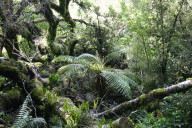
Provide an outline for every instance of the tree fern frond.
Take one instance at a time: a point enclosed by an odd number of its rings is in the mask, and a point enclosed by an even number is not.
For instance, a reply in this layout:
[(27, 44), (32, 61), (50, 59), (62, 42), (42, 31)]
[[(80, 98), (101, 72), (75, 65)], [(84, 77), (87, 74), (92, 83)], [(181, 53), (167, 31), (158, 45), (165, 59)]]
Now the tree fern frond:
[(131, 92), (130, 83), (133, 81), (128, 81), (131, 79), (126, 79), (126, 76), (122, 77), (124, 75), (120, 75), (117, 73), (106, 71), (102, 71), (101, 75), (106, 79), (107, 84), (109, 84), (109, 86), (113, 88), (119, 90), (117, 91), (121, 93), (125, 96), (131, 98)]
[(84, 73), (87, 69), (88, 68), (84, 65), (78, 64), (67, 64), (69, 65), (62, 66), (62, 67), (58, 69), (58, 74), (65, 74), (65, 75), (70, 77), (71, 76), (75, 74), (76, 73)]
[(66, 62), (70, 63), (74, 63), (75, 57), (69, 56), (59, 56), (55, 58), (51, 61), (54, 63)]
[(130, 86), (135, 87), (137, 87), (140, 79), (133, 74), (127, 70), (115, 69), (111, 68), (113, 69), (109, 69), (109, 71), (117, 73), (119, 76), (130, 84)]
[(91, 54), (86, 53), (84, 54), (83, 54), (77, 57), (77, 59), (83, 59), (88, 61), (89, 62), (101, 64), (103, 64), (100, 58)]
[(124, 75), (130, 78), (131, 79), (136, 83), (138, 84), (136, 85), (141, 85), (142, 81), (138, 76), (131, 72), (127, 70), (125, 70), (121, 73)]

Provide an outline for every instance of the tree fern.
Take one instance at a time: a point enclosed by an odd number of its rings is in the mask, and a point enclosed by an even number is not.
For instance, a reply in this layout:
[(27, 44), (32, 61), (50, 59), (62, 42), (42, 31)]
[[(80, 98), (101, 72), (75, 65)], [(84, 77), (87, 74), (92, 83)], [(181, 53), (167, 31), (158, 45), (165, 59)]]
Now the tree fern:
[[(61, 67), (58, 71), (58, 74), (63, 74), (68, 77), (70, 77), (76, 74), (84, 74), (88, 71), (89, 71), (97, 76), (103, 76), (105, 79), (107, 84), (111, 87), (117, 90), (124, 95), (130, 98), (131, 96), (131, 88), (133, 87), (137, 87), (137, 86), (136, 82), (132, 79), (133, 77), (132, 75), (127, 72), (123, 71), (124, 70), (110, 68), (105, 66), (105, 62), (98, 57), (90, 54), (85, 53), (77, 57), (64, 56), (55, 58), (53, 62), (67, 62), (70, 64)], [(95, 85), (98, 86), (100, 85)]]
[(28, 106), (29, 102), (31, 102), (32, 101), (30, 95), (28, 95), (25, 100), (23, 104), (22, 105), (21, 110), (19, 112), (13, 125), (12, 128), (38, 128), (38, 126), (46, 123), (44, 119), (42, 118), (33, 118), (33, 117), (29, 115), (31, 111), (31, 110)]

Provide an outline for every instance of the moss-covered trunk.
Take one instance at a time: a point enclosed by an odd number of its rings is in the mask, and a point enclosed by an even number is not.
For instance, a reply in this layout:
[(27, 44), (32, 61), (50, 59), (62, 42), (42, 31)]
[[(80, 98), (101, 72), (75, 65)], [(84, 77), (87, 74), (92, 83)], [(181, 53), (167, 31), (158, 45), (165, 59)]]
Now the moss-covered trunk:
[(172, 94), (177, 93), (188, 90), (188, 89), (192, 88), (192, 80), (189, 80), (173, 85), (169, 87), (165, 88), (161, 88), (153, 90), (146, 94), (144, 94), (137, 98), (129, 101), (124, 102), (116, 106), (111, 109), (105, 111), (94, 115), (94, 116), (98, 117), (110, 114), (112, 114), (124, 111), (125, 110), (134, 110), (143, 105), (149, 104), (151, 102), (155, 101), (155, 100), (164, 98), (164, 97)]
[(60, 117), (65, 121), (65, 115), (66, 111), (63, 109), (63, 105), (65, 104), (69, 106), (71, 107), (69, 108), (74, 108), (75, 106), (72, 101), (68, 98), (64, 97), (60, 97), (56, 94), (45, 88), (44, 86), (45, 82), (44, 84), (36, 79), (35, 78), (31, 72), (31, 70), (28, 66), (17, 62), (13, 60), (5, 60), (1, 62), (0, 63), (0, 76), (2, 76), (12, 80), (15, 83), (22, 89), (22, 94), (23, 96), (27, 96), (30, 93), (33, 100), (34, 106), (36, 106), (36, 108), (38, 112), (38, 116), (42, 116), (46, 118), (47, 122), (49, 120), (52, 114), (58, 115)]

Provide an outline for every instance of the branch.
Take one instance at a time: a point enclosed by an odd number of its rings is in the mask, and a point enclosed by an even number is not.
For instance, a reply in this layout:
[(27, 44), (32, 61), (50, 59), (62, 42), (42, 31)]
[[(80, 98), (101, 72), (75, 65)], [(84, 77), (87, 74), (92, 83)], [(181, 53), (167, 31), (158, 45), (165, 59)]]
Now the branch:
[(96, 27), (96, 25), (88, 23), (86, 21), (79, 19), (72, 19), (76, 22), (79, 22), (84, 24), (88, 26)]
[(187, 80), (185, 81), (177, 84), (166, 88), (161, 88), (153, 90), (146, 94), (144, 94), (137, 98), (129, 101), (126, 101), (110, 109), (100, 113), (96, 114), (93, 115), (96, 117), (98, 117), (110, 114), (110, 115), (119, 112), (121, 112), (126, 109), (127, 110), (135, 110), (140, 107), (151, 102), (155, 101), (157, 99), (162, 99), (167, 96), (172, 94), (177, 93), (188, 90), (188, 89), (192, 88), (192, 80)]
[(59, 12), (61, 9), (59, 6), (54, 3), (50, 2), (50, 7), (56, 11)]
[(20, 7), (17, 11), (15, 15), (16, 15), (16, 19), (22, 14), (25, 9), (29, 4), (29, 2), (27, 1), (23, 1), (20, 3)]
[(27, 75), (27, 74), (22, 73), (26, 71), (21, 71), (23, 70), (22, 69), (24, 70), (26, 68), (24, 67), (18, 68), (20, 66), (24, 66), (18, 63), (18, 67), (15, 66), (17, 65), (14, 65), (18, 62), (14, 61), (4, 61), (6, 62), (1, 62), (0, 65), (0, 76), (2, 76), (8, 78), (12, 80), (16, 83), (18, 83), (19, 86), (23, 87), (24, 84), (26, 88), (26, 89), (30, 91), (34, 88), (34, 86)]
[[(96, 27), (96, 25), (92, 24), (80, 19), (73, 19), (73, 21), (78, 22), (84, 24), (88, 26)], [(32, 22), (35, 24), (44, 22), (48, 21), (45, 19), (42, 19), (38, 20)], [(62, 22), (66, 20), (62, 19), (59, 19), (58, 18), (59, 22)]]

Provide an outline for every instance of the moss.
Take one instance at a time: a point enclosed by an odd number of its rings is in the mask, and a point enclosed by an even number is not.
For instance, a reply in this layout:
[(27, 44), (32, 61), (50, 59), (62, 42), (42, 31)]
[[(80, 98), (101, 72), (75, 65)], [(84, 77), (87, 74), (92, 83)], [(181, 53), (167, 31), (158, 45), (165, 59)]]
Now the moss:
[[(149, 100), (151, 96), (154, 98), (157, 98), (159, 96), (163, 96), (161, 95), (165, 93), (164, 89), (160, 88), (158, 89), (156, 89), (151, 91), (147, 94), (143, 94), (139, 97), (139, 101), (141, 105), (142, 104), (146, 102), (147, 102), (147, 97)], [(154, 97), (154, 96), (155, 96), (156, 97)]]
[(150, 92), (149, 91), (149, 95), (153, 95), (157, 94), (160, 95), (166, 92), (165, 91), (165, 90), (161, 88), (157, 89), (156, 89)]
[(142, 94), (139, 98), (139, 102), (141, 103), (145, 102), (146, 97), (147, 99), (146, 94)]
[(20, 98), (21, 94), (21, 91), (17, 88), (12, 88), (11, 90), (7, 91), (7, 93), (8, 97), (12, 99), (16, 99)]
[(19, 80), (23, 79), (27, 80), (27, 77), (21, 72), (23, 71), (21, 71), (17, 68), (13, 66), (9, 66), (2, 64), (4, 65), (0, 64), (0, 74), (4, 76), (5, 77), (10, 78), (10, 79), (18, 81)]

